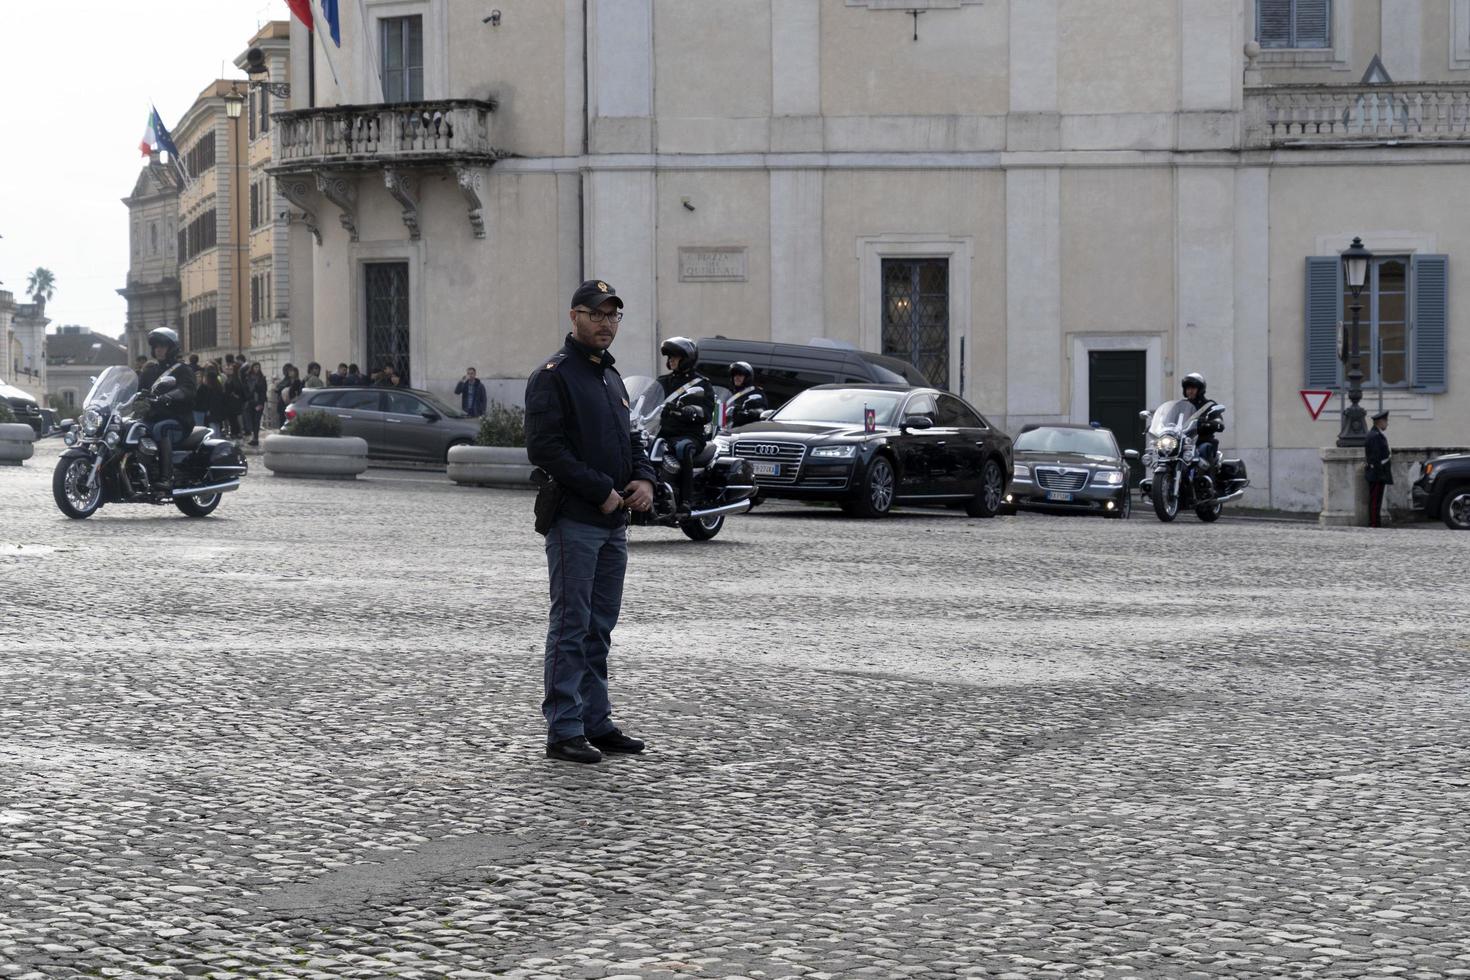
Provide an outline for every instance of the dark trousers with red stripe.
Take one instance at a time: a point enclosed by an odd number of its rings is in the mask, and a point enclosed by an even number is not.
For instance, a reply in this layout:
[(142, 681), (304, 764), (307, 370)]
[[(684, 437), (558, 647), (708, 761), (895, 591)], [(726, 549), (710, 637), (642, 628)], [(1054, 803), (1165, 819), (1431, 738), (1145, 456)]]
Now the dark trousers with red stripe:
[(1370, 481), (1368, 485), (1369, 489), (1369, 503), (1368, 508), (1369, 526), (1376, 528), (1381, 527), (1381, 514), (1382, 504), (1387, 484), (1380, 482), (1374, 482)]
[(620, 613), (627, 559), (627, 527), (605, 528), (563, 518), (554, 523), (545, 540), (550, 582), (551, 609), (544, 658), (544, 699), (541, 707), (548, 726), (549, 744), (582, 735), (597, 737), (615, 729), (608, 691), (608, 658), (610, 637)]

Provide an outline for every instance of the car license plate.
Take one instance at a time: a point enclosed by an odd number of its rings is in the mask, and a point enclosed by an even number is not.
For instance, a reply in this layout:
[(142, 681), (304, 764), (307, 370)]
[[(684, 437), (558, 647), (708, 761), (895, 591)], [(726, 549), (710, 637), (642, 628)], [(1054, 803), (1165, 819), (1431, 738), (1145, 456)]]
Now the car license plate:
[(755, 475), (760, 476), (779, 476), (780, 472), (780, 464), (769, 462), (761, 462), (757, 461), (752, 463), (752, 468)]
[(1074, 494), (1066, 492), (1052, 491), (1046, 492), (1046, 499), (1050, 501), (1065, 502), (1072, 502), (1074, 498)]

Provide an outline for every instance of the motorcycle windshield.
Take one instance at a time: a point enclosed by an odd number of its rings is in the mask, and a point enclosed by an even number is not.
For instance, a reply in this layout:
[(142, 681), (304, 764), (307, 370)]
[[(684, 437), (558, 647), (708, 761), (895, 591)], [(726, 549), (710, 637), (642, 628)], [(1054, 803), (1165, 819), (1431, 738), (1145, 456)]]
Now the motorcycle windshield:
[(1153, 436), (1163, 435), (1168, 429), (1182, 430), (1196, 410), (1192, 403), (1184, 399), (1168, 401), (1161, 405), (1153, 412), (1148, 432)]
[(138, 390), (138, 376), (130, 367), (118, 365), (108, 368), (96, 379), (83, 402), (84, 408), (100, 411), (107, 411), (126, 402), (135, 396)]
[(652, 439), (657, 437), (661, 418), (661, 409), (664, 399), (663, 389), (654, 378), (645, 376), (633, 376), (625, 379), (625, 386), (629, 397), (631, 425), (635, 431), (640, 429)]

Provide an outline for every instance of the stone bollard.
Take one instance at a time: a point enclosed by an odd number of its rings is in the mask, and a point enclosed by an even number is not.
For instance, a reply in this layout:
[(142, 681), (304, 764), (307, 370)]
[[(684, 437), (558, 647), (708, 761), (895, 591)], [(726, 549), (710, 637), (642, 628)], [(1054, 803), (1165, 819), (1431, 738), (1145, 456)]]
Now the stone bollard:
[(529, 461), (526, 449), (519, 447), (490, 447), (463, 445), (449, 448), (447, 460), (447, 476), (453, 482), (463, 485), (500, 487), (512, 489), (535, 490), (529, 476), (534, 468)]
[(1364, 473), (1365, 459), (1364, 450), (1360, 447), (1345, 448), (1327, 447), (1320, 450), (1323, 466), (1323, 505), (1318, 519), (1322, 526), (1367, 526), (1367, 487)]
[(31, 458), (34, 452), (35, 433), (30, 425), (21, 423), (0, 423), (0, 465), (21, 466), (24, 460)]
[(337, 438), (270, 435), (263, 441), (263, 465), (276, 476), (304, 478), (351, 480), (366, 470), (368, 465), (367, 443), (360, 437), (341, 437)]

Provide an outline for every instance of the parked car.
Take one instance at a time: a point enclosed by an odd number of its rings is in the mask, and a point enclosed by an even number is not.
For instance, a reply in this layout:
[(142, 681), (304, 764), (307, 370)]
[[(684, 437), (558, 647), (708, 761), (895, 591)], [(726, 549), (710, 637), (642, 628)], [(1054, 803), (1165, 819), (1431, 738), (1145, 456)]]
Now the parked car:
[(1421, 475), (1411, 489), (1411, 503), (1414, 510), (1423, 512), (1431, 519), (1437, 518), (1443, 520), (1447, 527), (1456, 530), (1470, 530), (1470, 452), (1437, 457), (1426, 461), (1422, 466)]
[(1098, 513), (1110, 518), (1125, 519), (1131, 514), (1129, 464), (1110, 429), (1079, 424), (1031, 424), (1023, 427), (1014, 442), (1014, 472), (1003, 510), (1013, 513), (1020, 507)]
[(739, 361), (749, 362), (756, 372), (757, 382), (764, 388), (770, 408), (778, 408), (799, 392), (822, 384), (872, 384), (922, 387), (931, 384), (913, 365), (895, 358), (847, 347), (791, 344), (714, 337), (699, 340), (698, 370), (718, 385), (730, 388), (729, 364)]
[(21, 389), (10, 385), (0, 378), (0, 397), (8, 403), (17, 423), (29, 424), (38, 437), (45, 434), (47, 430), (40, 408), (35, 399)]
[(369, 455), (378, 458), (428, 460), (444, 464), (451, 446), (472, 443), (480, 430), (480, 419), (467, 417), (460, 409), (449, 406), (433, 394), (421, 390), (397, 388), (334, 387), (303, 390), (284, 413), (288, 421), (309, 410), (323, 410), (341, 420), (343, 436), (359, 436), (367, 442)]
[(1012, 464), (1011, 439), (958, 397), (930, 388), (911, 388), (906, 385), (833, 385), (820, 385), (798, 393), (765, 420), (745, 425), (726, 437), (735, 456), (751, 460), (761, 497), (838, 502), (846, 513), (867, 517), (883, 517), (896, 505), (948, 505), (965, 508), (973, 517), (993, 517), (1001, 507)]

